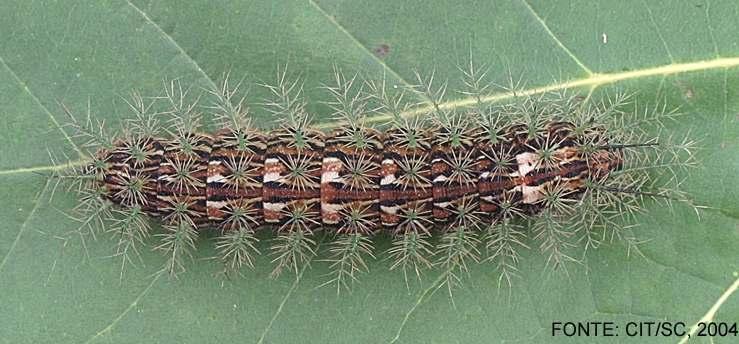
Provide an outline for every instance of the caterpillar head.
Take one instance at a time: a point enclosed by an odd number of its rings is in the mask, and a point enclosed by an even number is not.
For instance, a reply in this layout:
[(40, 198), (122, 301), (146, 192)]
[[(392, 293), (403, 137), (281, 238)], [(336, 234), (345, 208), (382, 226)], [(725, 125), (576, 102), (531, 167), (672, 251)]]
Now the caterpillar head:
[(589, 173), (592, 178), (598, 179), (607, 177), (612, 172), (620, 169), (623, 165), (623, 155), (620, 150), (599, 150), (587, 156)]

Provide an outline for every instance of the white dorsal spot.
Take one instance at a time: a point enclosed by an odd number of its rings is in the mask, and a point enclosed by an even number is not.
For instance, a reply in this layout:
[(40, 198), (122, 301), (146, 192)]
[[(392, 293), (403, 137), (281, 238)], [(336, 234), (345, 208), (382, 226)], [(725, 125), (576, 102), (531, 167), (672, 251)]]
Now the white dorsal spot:
[(538, 154), (531, 152), (520, 153), (520, 154), (516, 155), (516, 159), (518, 166), (519, 176), (526, 176), (529, 172), (533, 170), (538, 166), (540, 158)]

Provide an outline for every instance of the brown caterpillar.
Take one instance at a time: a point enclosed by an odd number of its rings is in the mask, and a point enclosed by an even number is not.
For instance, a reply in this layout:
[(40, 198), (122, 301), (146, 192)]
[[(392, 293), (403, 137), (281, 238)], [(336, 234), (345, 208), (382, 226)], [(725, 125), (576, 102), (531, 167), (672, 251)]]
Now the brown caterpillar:
[[(116, 204), (125, 207), (141, 206), (143, 213), (166, 220), (182, 215), (178, 208), (189, 215), (184, 218), (192, 227), (229, 229), (242, 220), (255, 226), (278, 224), (281, 230), (289, 230), (289, 220), (300, 212), (304, 213), (304, 228), (335, 227), (337, 232), (373, 232), (383, 227), (396, 233), (417, 229), (428, 232), (425, 223), (442, 225), (447, 230), (461, 223), (501, 220), (503, 213), (500, 203), (505, 199), (533, 216), (545, 205), (544, 195), (555, 189), (574, 199), (585, 190), (585, 178), (604, 178), (621, 164), (621, 156), (606, 144), (588, 152), (580, 145), (582, 141), (602, 141), (595, 132), (578, 138), (573, 132), (573, 124), (565, 122), (551, 122), (534, 138), (529, 138), (520, 126), (501, 128), (504, 140), (494, 145), (478, 137), (456, 146), (442, 140), (434, 140), (428, 132), (421, 133), (420, 142), (430, 142), (415, 149), (405, 149), (377, 132), (363, 131), (371, 140), (362, 148), (344, 140), (347, 132), (339, 131), (327, 136), (312, 131), (306, 132), (306, 144), (302, 148), (291, 143), (296, 131), (280, 130), (270, 136), (257, 131), (243, 134), (250, 136), (250, 142), (240, 148), (237, 141), (240, 134), (227, 129), (213, 136), (201, 133), (187, 133), (190, 149), (183, 149), (183, 144), (176, 140), (146, 137), (133, 142), (117, 141), (113, 150), (100, 149), (95, 155), (106, 164), (100, 172), (106, 197)], [(551, 149), (551, 159), (545, 161), (537, 151)], [(414, 211), (423, 217), (409, 221), (408, 214)], [(367, 220), (363, 227), (352, 214)], [(234, 213), (243, 213), (242, 218), (235, 218)], [(498, 152), (504, 152), (502, 157), (494, 158)]]
[[(271, 248), (276, 259), (275, 276), (287, 267), (297, 273), (316, 253), (315, 231), (324, 230), (336, 239), (330, 243), (332, 282), (345, 287), (367, 268), (365, 258), (374, 256), (371, 235), (384, 231), (396, 239), (387, 253), (397, 267), (417, 273), (424, 269), (439, 265), (450, 287), (457, 284), (469, 261), (492, 261), (500, 271), (500, 279), (509, 283), (527, 239), (536, 241), (553, 266), (573, 259), (566, 251), (583, 242), (585, 250), (606, 240), (608, 234), (633, 244), (637, 241), (622, 222), (629, 219), (646, 197), (661, 201), (686, 200), (683, 195), (663, 182), (664, 165), (680, 167), (692, 166), (691, 141), (661, 143), (642, 127), (676, 115), (663, 109), (644, 115), (621, 110), (626, 98), (620, 96), (595, 104), (573, 97), (551, 94), (500, 105), (478, 103), (465, 108), (445, 109), (439, 105), (445, 89), (426, 85), (421, 93), (430, 103), (422, 112), (403, 102), (406, 90), (391, 93), (383, 83), (368, 82), (358, 90), (353, 80), (337, 73), (336, 86), (326, 87), (336, 100), (329, 103), (342, 125), (327, 134), (311, 126), (297, 81), (288, 81), (283, 73), (277, 86), (267, 86), (275, 98), (264, 103), (266, 108), (286, 119), (277, 130), (266, 132), (252, 128), (243, 98), (235, 99), (239, 87), (230, 88), (227, 77), (221, 89), (209, 90), (214, 102), (205, 109), (217, 117), (222, 127), (210, 135), (199, 129), (200, 105), (186, 103), (187, 94), (176, 81), (168, 85), (166, 95), (149, 102), (135, 94), (130, 104), (136, 115), (123, 135), (113, 138), (91, 120), (75, 124), (77, 134), (96, 148), (90, 162), (72, 172), (83, 201), (79, 211), (102, 219), (83, 223), (112, 223), (112, 231), (119, 236), (119, 251), (132, 249), (153, 231), (143, 215), (159, 219), (163, 226), (162, 243), (156, 247), (171, 256), (164, 270), (172, 274), (185, 269), (181, 257), (193, 248), (198, 229), (218, 229), (217, 247), (228, 271), (252, 264), (258, 228), (271, 227), (278, 233)], [(384, 133), (366, 124), (367, 112), (390, 114), (394, 120)], [(168, 99), (168, 110), (153, 111), (155, 102)], [(161, 130), (163, 115), (174, 119)], [(435, 248), (430, 237), (439, 232), (439, 243)]]

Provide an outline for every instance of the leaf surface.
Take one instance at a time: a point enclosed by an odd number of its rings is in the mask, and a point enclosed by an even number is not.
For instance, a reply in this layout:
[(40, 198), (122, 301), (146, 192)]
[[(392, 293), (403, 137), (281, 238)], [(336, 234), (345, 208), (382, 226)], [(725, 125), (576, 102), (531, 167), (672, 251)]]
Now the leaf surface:
[[(739, 322), (739, 299), (736, 295), (739, 268), (739, 44), (736, 1), (675, 2), (671, 1), (570, 2), (510, 1), (449, 2), (443, 1), (187, 1), (109, 1), (5, 1), (0, 9), (0, 119), (0, 335), (0, 343), (246, 342), (251, 343), (441, 342), (592, 342), (593, 338), (551, 338), (551, 321), (638, 321), (667, 320), (695, 324), (718, 302), (717, 320)], [(449, 80), (449, 90), (460, 88), (458, 66), (468, 63), (470, 51), (477, 62), (490, 64), (492, 80), (505, 85), (510, 75), (523, 77), (527, 93), (566, 89), (587, 94), (613, 88), (637, 93), (637, 101), (644, 104), (666, 99), (668, 107), (679, 107), (686, 115), (666, 130), (689, 130), (701, 141), (700, 164), (684, 184), (699, 203), (710, 207), (699, 218), (683, 205), (671, 210), (647, 204), (647, 214), (640, 217), (639, 238), (650, 240), (641, 247), (644, 256), (627, 256), (623, 244), (606, 245), (588, 254), (585, 265), (573, 267), (568, 275), (543, 270), (544, 258), (536, 252), (525, 252), (520, 276), (511, 290), (499, 290), (491, 266), (475, 266), (465, 287), (454, 295), (455, 308), (444, 292), (431, 293), (432, 276), (406, 290), (401, 273), (385, 271), (389, 262), (372, 262), (371, 271), (351, 293), (337, 296), (331, 288), (314, 289), (323, 282), (326, 265), (317, 261), (298, 284), (288, 277), (269, 280), (270, 259), (263, 256), (244, 278), (224, 281), (213, 276), (219, 264), (206, 258), (213, 255), (212, 243), (202, 239), (196, 260), (179, 280), (151, 277), (164, 258), (144, 250), (142, 267), (128, 269), (121, 281), (117, 262), (108, 258), (115, 244), (105, 237), (86, 243), (89, 259), (79, 238), (64, 239), (76, 225), (60, 213), (75, 205), (74, 197), (59, 191), (49, 202), (50, 188), (42, 174), (53, 168), (46, 152), (49, 148), (77, 160), (79, 149), (59, 127), (68, 121), (59, 102), (82, 114), (88, 106), (112, 128), (118, 128), (127, 108), (121, 98), (135, 87), (145, 94), (160, 94), (164, 78), (176, 78), (208, 88), (227, 71), (255, 82), (272, 82), (277, 66), (288, 63), (291, 70), (302, 75), (318, 121), (328, 121), (319, 85), (330, 81), (332, 66), (364, 71), (369, 77), (387, 76), (396, 85), (412, 84), (415, 70)], [(267, 113), (255, 111), (256, 124), (268, 129), (276, 122)], [(635, 337), (632, 342), (678, 342), (679, 338)], [(450, 94), (446, 106), (455, 107), (466, 102), (462, 94)], [(501, 101), (508, 96), (498, 90), (490, 98)], [(255, 88), (250, 95), (258, 101), (264, 94)], [(619, 338), (597, 338), (598, 342), (617, 342)], [(732, 342), (731, 338), (716, 338), (715, 342)]]

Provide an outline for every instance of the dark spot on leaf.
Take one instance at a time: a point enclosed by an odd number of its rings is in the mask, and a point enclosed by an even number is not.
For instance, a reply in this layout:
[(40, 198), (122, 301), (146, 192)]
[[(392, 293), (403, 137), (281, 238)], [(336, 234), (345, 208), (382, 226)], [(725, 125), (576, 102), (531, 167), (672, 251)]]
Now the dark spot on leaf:
[(390, 47), (388, 44), (382, 43), (378, 45), (372, 50), (377, 57), (382, 58), (386, 57), (389, 53), (390, 51)]

